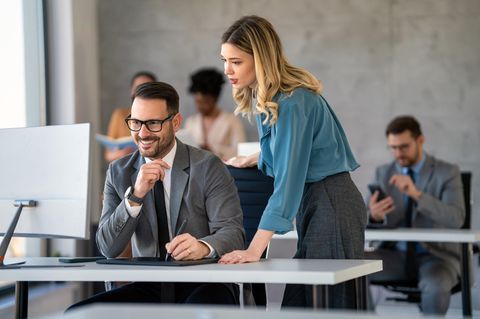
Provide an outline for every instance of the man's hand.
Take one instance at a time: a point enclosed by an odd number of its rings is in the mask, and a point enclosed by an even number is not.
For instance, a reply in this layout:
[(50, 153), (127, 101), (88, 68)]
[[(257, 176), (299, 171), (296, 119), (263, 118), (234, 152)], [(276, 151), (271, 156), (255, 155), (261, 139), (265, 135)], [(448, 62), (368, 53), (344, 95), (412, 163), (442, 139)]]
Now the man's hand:
[(147, 193), (154, 187), (155, 183), (159, 180), (163, 180), (165, 173), (164, 169), (169, 169), (170, 167), (167, 163), (160, 159), (156, 159), (148, 163), (143, 164), (140, 168), (134, 187), (134, 195), (140, 198), (144, 198)]
[(415, 184), (410, 177), (411, 176), (406, 175), (396, 174), (391, 177), (389, 183), (393, 185), (397, 188), (399, 189), (399, 191), (403, 193), (417, 201), (418, 201), (420, 197), (423, 193), (417, 189), (415, 185)]
[(175, 260), (198, 260), (204, 258), (211, 252), (208, 246), (191, 235), (187, 233), (183, 233), (175, 237), (165, 246), (168, 254), (169, 252)]
[(372, 195), (369, 202), (369, 206), (370, 214), (373, 220), (379, 222), (384, 220), (386, 215), (392, 212), (395, 208), (393, 199), (389, 196), (385, 198), (382, 200), (378, 201), (379, 192), (375, 191)]

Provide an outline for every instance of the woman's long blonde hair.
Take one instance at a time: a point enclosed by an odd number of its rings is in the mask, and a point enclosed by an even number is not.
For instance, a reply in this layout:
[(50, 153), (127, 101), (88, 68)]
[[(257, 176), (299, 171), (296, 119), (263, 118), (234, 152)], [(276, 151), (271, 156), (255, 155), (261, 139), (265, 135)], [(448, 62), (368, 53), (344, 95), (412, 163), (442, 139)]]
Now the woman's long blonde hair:
[(255, 91), (257, 102), (254, 109), (251, 108), (252, 100), (253, 90), (248, 87), (233, 90), (233, 97), (237, 105), (235, 110), (235, 114), (239, 113), (250, 118), (254, 114), (265, 114), (265, 119), (263, 123), (276, 124), (278, 116), (278, 104), (272, 100), (275, 94), (280, 91), (289, 94), (296, 88), (303, 87), (317, 93), (321, 92), (322, 86), (319, 80), (306, 70), (290, 65), (284, 55), (281, 42), (271, 23), (265, 19), (254, 15), (250, 16), (244, 16), (229, 27), (222, 37), (222, 44), (227, 43), (233, 44), (241, 50), (253, 56), (254, 60), (257, 85)]

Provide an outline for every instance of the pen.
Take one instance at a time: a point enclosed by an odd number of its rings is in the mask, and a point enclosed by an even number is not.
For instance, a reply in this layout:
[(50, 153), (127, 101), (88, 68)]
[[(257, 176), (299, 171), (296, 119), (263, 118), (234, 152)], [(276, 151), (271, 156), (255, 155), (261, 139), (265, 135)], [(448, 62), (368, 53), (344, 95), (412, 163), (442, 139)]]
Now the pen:
[[(182, 223), (179, 228), (175, 236), (173, 237), (175, 237), (183, 233), (185, 227), (187, 222), (187, 219), (184, 219), (182, 222)], [(168, 261), (170, 259), (171, 255), (172, 254), (167, 252), (165, 257), (165, 261)]]

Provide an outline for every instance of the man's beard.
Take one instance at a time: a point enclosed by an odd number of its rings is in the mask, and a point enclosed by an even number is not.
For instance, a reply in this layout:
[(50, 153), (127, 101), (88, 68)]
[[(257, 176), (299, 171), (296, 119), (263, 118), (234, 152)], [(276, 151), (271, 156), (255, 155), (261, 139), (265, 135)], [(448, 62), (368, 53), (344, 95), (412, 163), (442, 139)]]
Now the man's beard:
[[(410, 167), (414, 165), (418, 162), (420, 154), (418, 150), (417, 151), (413, 157), (402, 157), (401, 160), (401, 166), (406, 167)], [(400, 162), (400, 159), (396, 160)]]
[(150, 137), (143, 139), (138, 138), (138, 144), (141, 141), (153, 141), (152, 147), (147, 150), (142, 150), (141, 146), (138, 148), (140, 153), (143, 157), (152, 158), (163, 158), (170, 150), (174, 140), (174, 134), (166, 136), (163, 140), (158, 137)]

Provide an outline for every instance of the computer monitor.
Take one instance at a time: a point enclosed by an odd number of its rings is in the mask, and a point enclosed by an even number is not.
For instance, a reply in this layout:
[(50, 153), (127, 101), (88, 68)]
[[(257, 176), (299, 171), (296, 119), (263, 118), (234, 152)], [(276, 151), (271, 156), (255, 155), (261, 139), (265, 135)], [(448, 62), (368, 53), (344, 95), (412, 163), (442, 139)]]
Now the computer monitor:
[(14, 236), (28, 237), (59, 238), (88, 239), (90, 218), (89, 209), (90, 153), (90, 124), (85, 124), (66, 125), (5, 129), (0, 129), (0, 235), (4, 235), (19, 209), (14, 203), (20, 201), (28, 205), (23, 208), (14, 231)]

